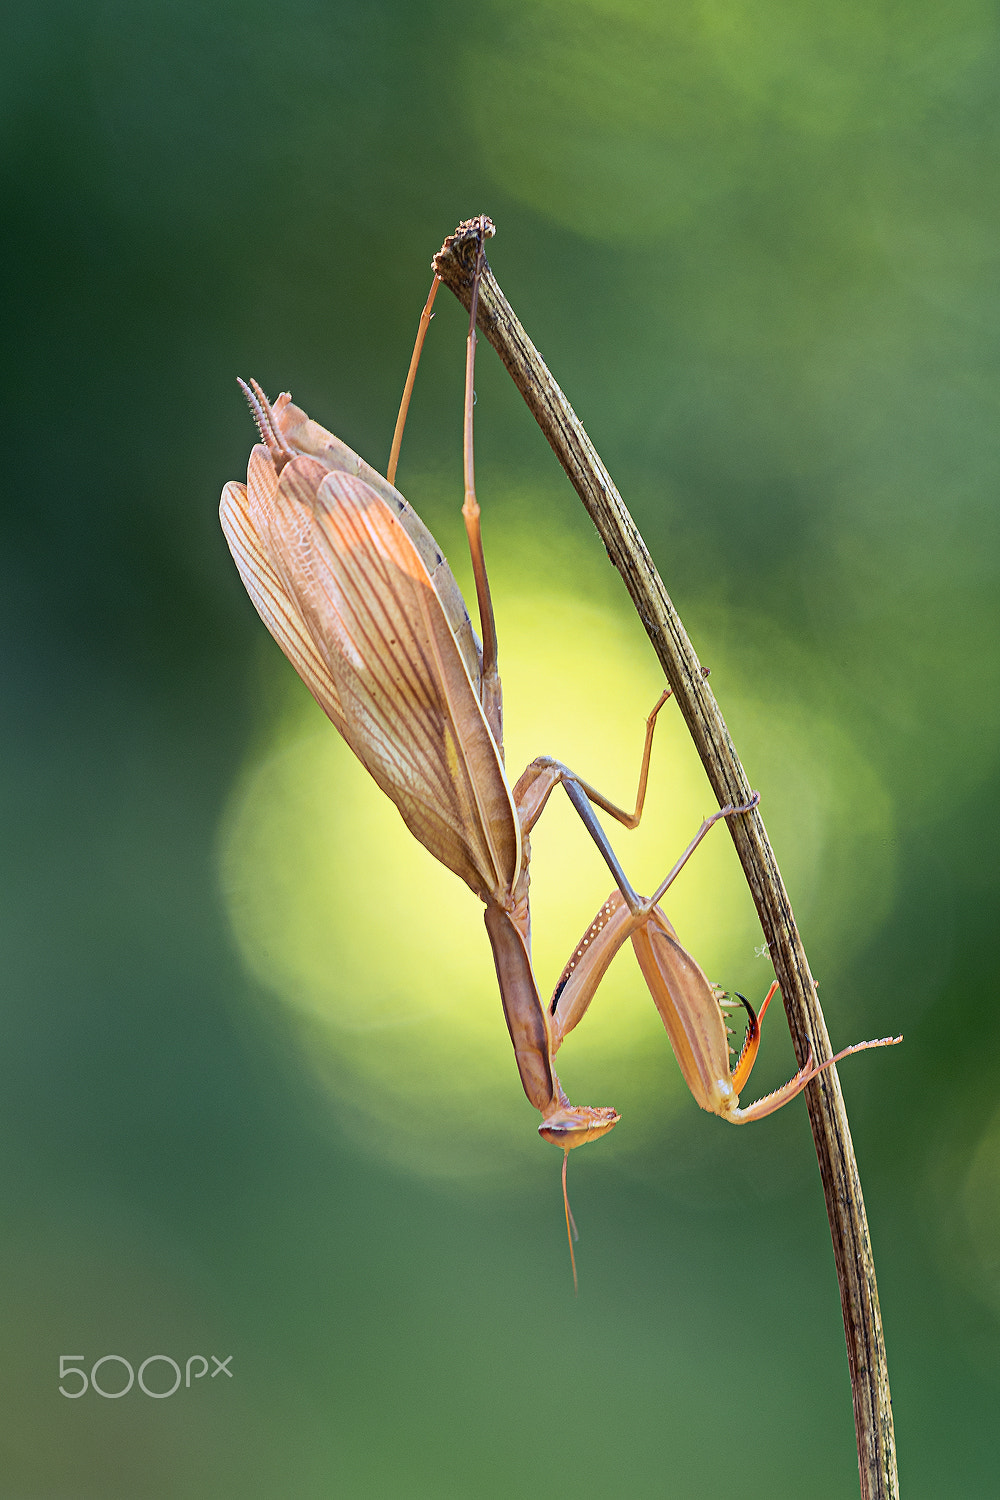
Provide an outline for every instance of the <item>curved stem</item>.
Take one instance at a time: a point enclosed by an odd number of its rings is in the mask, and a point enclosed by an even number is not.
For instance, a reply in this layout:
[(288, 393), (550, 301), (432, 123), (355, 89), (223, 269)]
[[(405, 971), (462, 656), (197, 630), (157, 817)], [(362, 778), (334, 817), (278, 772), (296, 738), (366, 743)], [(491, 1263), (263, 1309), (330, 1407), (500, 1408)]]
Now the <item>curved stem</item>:
[[(752, 792), (721, 713), (691, 643), (624, 502), (580, 422), (511, 309), (486, 262), (479, 282), (478, 325), (497, 351), (582, 500), (628, 590), (679, 705), (720, 805), (747, 803)], [(887, 1366), (874, 1265), (857, 1163), (836, 1068), (830, 1068), (808, 1085), (805, 1094), (824, 1189), (840, 1289), (853, 1396), (862, 1500), (898, 1500), (895, 1446)], [(782, 994), (799, 1067), (812, 1055), (821, 1061), (831, 1056), (832, 1048), (803, 945), (760, 811), (729, 821), (729, 829), (754, 900)], [(432, 262), (435, 271), (468, 309), (480, 236), (479, 219), (460, 226)]]

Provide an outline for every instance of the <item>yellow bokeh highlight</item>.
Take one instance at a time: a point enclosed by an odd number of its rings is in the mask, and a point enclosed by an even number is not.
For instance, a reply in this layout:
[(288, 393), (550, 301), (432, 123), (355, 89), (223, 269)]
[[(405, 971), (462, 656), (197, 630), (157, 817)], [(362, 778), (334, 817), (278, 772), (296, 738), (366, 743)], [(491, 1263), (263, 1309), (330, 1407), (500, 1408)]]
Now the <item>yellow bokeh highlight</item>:
[[(522, 1179), (528, 1163), (551, 1169), (557, 1155), (536, 1136), (538, 1117), (524, 1099), (507, 1036), (479, 900), (425, 851), (304, 691), (295, 690), (289, 709), (240, 777), (226, 814), (221, 841), (222, 880), (235, 938), (248, 969), (282, 1001), (346, 1131), (403, 1168), (439, 1178)], [(554, 754), (621, 804), (632, 805), (646, 715), (663, 687), (658, 665), (600, 549), (533, 525), (530, 532), (493, 524), (498, 555), (491, 558), (504, 684), (507, 763), (512, 783), (535, 754)], [(768, 759), (771, 783), (793, 797), (795, 817), (785, 834), (785, 857), (808, 906), (862, 939), (866, 920), (846, 915), (854, 894), (850, 882), (826, 881), (830, 851), (845, 840), (885, 847), (885, 797), (862, 802), (876, 813), (857, 824), (857, 786), (875, 787), (871, 772), (832, 726), (740, 696), (741, 716), (762, 721), (757, 759)], [(615, 1104), (624, 1120), (600, 1150), (636, 1150), (666, 1110), (694, 1106), (670, 1058), (668, 1043), (629, 949), (616, 959), (589, 1014), (558, 1055), (559, 1074), (574, 1103)], [(771, 977), (756, 917), (726, 830), (717, 828), (686, 867), (664, 902), (678, 931), (713, 980), (763, 993)], [(543, 999), (612, 885), (610, 874), (565, 797), (557, 790), (532, 836), (533, 953)], [(668, 706), (660, 716), (644, 820), (632, 834), (602, 819), (637, 890), (650, 892), (664, 876), (715, 803), (675, 708)], [(292, 689), (291, 669), (274, 659)]]

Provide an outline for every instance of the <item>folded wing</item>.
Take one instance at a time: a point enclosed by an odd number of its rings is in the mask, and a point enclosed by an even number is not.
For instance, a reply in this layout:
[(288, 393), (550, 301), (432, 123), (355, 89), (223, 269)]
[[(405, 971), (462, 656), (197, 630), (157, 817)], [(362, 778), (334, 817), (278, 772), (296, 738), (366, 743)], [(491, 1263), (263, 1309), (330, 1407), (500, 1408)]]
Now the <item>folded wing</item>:
[[(502, 899), (511, 890), (520, 862), (520, 831), (501, 761), (474, 689), (468, 663), (423, 556), (395, 507), (358, 475), (332, 469), (324, 460), (302, 454), (284, 465), (278, 477), (265, 449), (254, 449), (248, 490), (230, 484), (223, 496), (223, 524), (242, 577), (264, 621), (353, 750), (394, 803), (415, 836), (484, 899)], [(455, 590), (457, 586), (439, 553), (435, 554)]]

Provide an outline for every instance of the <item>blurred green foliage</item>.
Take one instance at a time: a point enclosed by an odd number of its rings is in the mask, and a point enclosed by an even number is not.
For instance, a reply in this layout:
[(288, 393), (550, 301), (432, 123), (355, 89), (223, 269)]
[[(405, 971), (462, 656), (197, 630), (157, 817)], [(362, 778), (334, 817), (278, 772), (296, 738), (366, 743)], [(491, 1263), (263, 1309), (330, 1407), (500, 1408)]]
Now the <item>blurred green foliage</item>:
[[(517, 1086), (476, 903), (410, 847), (268, 640), (242, 591), (214, 518), (222, 481), (242, 475), (253, 434), (234, 375), (282, 390), (381, 467), (433, 252), (459, 219), (487, 209), (499, 225), (490, 261), (623, 490), (712, 677), (784, 865), (836, 1042), (903, 1030), (905, 1046), (842, 1069), (867, 1195), (889, 1350), (903, 1487), (914, 1498), (990, 1492), (1000, 1380), (1000, 1112), (995, 1059), (998, 512), (1000, 20), (987, 0), (935, 5), (518, 0), (459, 5), (41, 0), (8, 16), (1, 72), (6, 461), (3, 553), (6, 887), (0, 1105), (5, 1491), (13, 1500), (270, 1495), (508, 1496), (531, 1486), (630, 1495), (845, 1496), (856, 1486), (849, 1387), (823, 1205), (801, 1104), (748, 1131), (729, 1131), (683, 1096), (665, 1039), (627, 961), (564, 1071), (574, 1096), (623, 1109), (619, 1130), (572, 1164), (582, 1292), (574, 1303), (561, 1233), (557, 1167)], [(483, 344), (477, 374), (477, 469), (497, 592), (512, 769), (548, 751), (627, 798), (657, 668), (584, 516), (503, 371)], [(399, 481), (466, 579), (459, 519), (463, 314), (442, 293), (411, 413)], [(670, 909), (713, 978), (759, 996), (768, 981), (722, 832)], [(556, 972), (608, 884), (563, 807), (535, 838), (536, 942), (543, 982)], [(59, 1396), (59, 1354), (232, 1355), (234, 1375), (157, 1400)], [(621, 854), (642, 883), (665, 871), (711, 801), (675, 719), (666, 718), (654, 766), (656, 804)], [(762, 1087), (788, 1076), (792, 1057), (777, 1016), (765, 1033)]]

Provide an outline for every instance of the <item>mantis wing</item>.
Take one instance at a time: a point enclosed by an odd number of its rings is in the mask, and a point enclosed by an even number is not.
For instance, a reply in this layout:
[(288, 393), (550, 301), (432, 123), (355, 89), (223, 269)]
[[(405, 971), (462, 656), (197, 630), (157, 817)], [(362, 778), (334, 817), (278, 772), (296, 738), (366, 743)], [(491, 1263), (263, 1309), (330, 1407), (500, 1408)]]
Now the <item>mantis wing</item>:
[(451, 570), (431, 533), (399, 491), (344, 443), (308, 416), (292, 402), (288, 393), (281, 393), (269, 409), (277, 431), (292, 450), (316, 458), (330, 471), (338, 471), (360, 478), (395, 512), (424, 563), (468, 670), (474, 687), (478, 694), (481, 679), (482, 653), (462, 596)]
[[(286, 591), (281, 579), (262, 549), (259, 535), (250, 519), (247, 486), (231, 481), (224, 488), (220, 508), (221, 525), (244, 585), (260, 616), (320, 706), (328, 715), (340, 733), (346, 737), (346, 724), (335, 682), (308, 629), (295, 601)], [(258, 512), (272, 513), (277, 486), (277, 474), (263, 445), (257, 445), (252, 451), (248, 471)]]
[(249, 491), (230, 485), (223, 496), (223, 520), (234, 556), (261, 616), (365, 767), (396, 805), (415, 837), (484, 899), (504, 897), (511, 889), (521, 861), (519, 826), (498, 753), (474, 689), (467, 662), (427, 566), (396, 509), (359, 476), (331, 469), (323, 460), (301, 455), (284, 464), (279, 478), (265, 448), (258, 471), (251, 462)]

